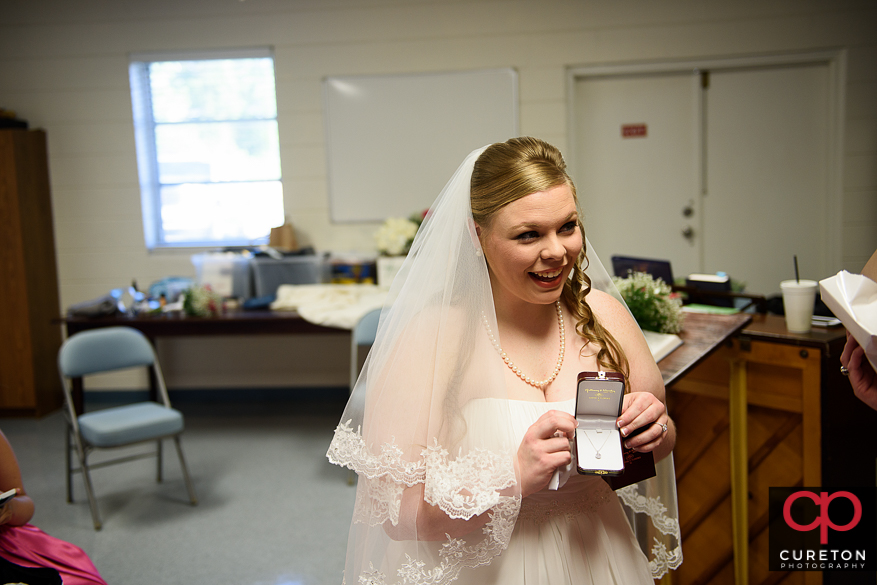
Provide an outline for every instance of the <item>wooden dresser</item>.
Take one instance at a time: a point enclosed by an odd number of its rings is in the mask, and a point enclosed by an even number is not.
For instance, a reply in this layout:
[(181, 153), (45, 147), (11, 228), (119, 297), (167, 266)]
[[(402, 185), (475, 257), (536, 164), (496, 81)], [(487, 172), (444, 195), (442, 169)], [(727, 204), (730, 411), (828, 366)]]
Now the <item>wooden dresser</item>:
[(839, 372), (839, 358), (846, 340), (843, 327), (798, 334), (787, 333), (783, 317), (756, 314), (742, 332), (679, 380), (668, 386), (668, 404), (679, 430), (675, 454), (684, 562), (671, 578), (674, 584), (844, 583), (843, 576), (808, 572), (773, 573), (768, 570), (768, 499), (770, 487), (874, 486), (876, 449), (872, 430), (877, 428), (877, 414), (855, 398), (848, 382)]
[(45, 132), (37, 130), (1, 129), (0, 134), (0, 414), (41, 416), (60, 407), (63, 399), (57, 367), (57, 356), (61, 341), (57, 271)]

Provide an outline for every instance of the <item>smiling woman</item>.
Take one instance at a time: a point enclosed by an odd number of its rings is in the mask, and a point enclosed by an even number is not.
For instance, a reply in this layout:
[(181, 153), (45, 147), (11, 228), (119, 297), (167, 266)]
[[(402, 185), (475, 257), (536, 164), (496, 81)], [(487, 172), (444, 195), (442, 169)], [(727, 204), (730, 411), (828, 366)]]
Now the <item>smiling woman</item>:
[[(514, 201), (495, 213), (484, 227), (476, 222), (476, 227), (488, 264), (497, 310), (514, 310), (515, 300), (543, 304), (553, 302), (552, 295), (561, 289), (581, 252), (583, 241), (577, 220), (576, 204), (568, 185), (564, 184)], [(506, 291), (513, 296), (507, 299), (499, 291)]]
[[(575, 186), (568, 174), (562, 154), (554, 146), (533, 138), (520, 138), (492, 145), (484, 152), (473, 169), (470, 196), (472, 216), (476, 225), (492, 230), (494, 222), (506, 222), (505, 239), (512, 238), (525, 250), (531, 242), (540, 255), (546, 255), (539, 266), (527, 268), (527, 278), (534, 283), (544, 284), (533, 272), (561, 268), (563, 275), (556, 284), (561, 285), (564, 304), (571, 316), (582, 339), (593, 345), (599, 365), (627, 375), (629, 366), (612, 333), (604, 329), (585, 300), (591, 289), (591, 283), (582, 266), (587, 266), (587, 256), (582, 241), (584, 230), (578, 212), (578, 203)], [(548, 322), (545, 311), (537, 306), (546, 302), (546, 295), (529, 298), (536, 305), (528, 305), (512, 301), (517, 294), (525, 294), (527, 287), (512, 288), (512, 295), (499, 294), (493, 289), (497, 318), (535, 324)], [(490, 252), (485, 248), (492, 287), (506, 268), (490, 265)], [(521, 352), (532, 353), (525, 340)], [(574, 220), (577, 228), (572, 232), (570, 224)], [(549, 282), (547, 291), (549, 300), (552, 286)], [(537, 335), (532, 329), (526, 336)], [(514, 335), (514, 328), (506, 334)]]
[[(653, 524), (672, 534), (673, 542), (662, 543), (651, 561), (642, 552), (615, 492), (598, 476), (577, 475), (569, 442), (577, 427), (573, 412), (577, 374), (583, 371), (620, 371), (629, 382), (617, 428), (630, 448), (665, 458), (675, 443), (675, 430), (664, 406), (662, 380), (640, 330), (620, 301), (594, 288), (589, 274), (574, 186), (566, 173), (564, 160), (555, 147), (533, 138), (517, 138), (471, 152), (447, 184), (415, 237), (408, 259), (392, 283), (373, 346), (330, 447), (329, 460), (358, 472), (357, 502), (348, 545), (346, 582), (436, 584), (451, 582), (514, 585), (559, 584), (648, 584), (681, 561), (674, 491), (662, 502), (641, 497), (638, 512), (654, 513)], [(667, 480), (673, 485), (672, 465)]]

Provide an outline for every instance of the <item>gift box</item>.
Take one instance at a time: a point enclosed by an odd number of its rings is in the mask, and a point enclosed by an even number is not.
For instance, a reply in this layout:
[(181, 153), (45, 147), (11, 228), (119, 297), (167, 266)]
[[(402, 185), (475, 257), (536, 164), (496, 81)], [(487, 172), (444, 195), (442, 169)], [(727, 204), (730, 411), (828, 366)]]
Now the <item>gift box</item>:
[(583, 372), (578, 375), (576, 406), (575, 415), (578, 425), (575, 433), (574, 446), (576, 450), (577, 468), (579, 473), (606, 476), (616, 476), (624, 471), (624, 457), (622, 451), (621, 436), (615, 422), (621, 413), (625, 385), (623, 375), (613, 372)]
[[(615, 421), (621, 413), (625, 389), (623, 375), (612, 372), (581, 372), (578, 377), (576, 405), (576, 419), (578, 424), (574, 441), (577, 463), (577, 470), (580, 474), (601, 475), (614, 490), (654, 477), (657, 473), (652, 452), (641, 453), (625, 447)], [(647, 425), (630, 433), (631, 438), (648, 429)]]

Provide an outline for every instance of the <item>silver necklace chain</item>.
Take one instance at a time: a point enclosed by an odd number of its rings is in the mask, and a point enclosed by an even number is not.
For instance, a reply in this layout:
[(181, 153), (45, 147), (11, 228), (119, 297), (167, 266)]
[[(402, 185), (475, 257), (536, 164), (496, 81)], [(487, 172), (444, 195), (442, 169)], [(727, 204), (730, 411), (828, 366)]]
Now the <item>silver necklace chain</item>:
[(559, 299), (555, 302), (558, 319), (560, 342), (559, 356), (552, 374), (549, 378), (539, 381), (525, 375), (512, 361), (500, 346), (491, 329), (486, 315), (482, 312), (482, 321), (492, 344), (506, 365), (522, 380), (528, 384), (541, 389), (548, 385), (556, 378), (560, 371), (563, 363), (565, 352), (565, 329), (561, 305)]
[[(603, 442), (599, 449), (596, 447), (588, 433), (587, 430), (583, 430), (584, 433), (589, 442), (595, 450), (595, 459), (602, 459), (601, 451), (606, 445), (609, 439), (612, 435), (612, 431), (608, 431), (606, 439)], [(602, 434), (602, 430), (596, 429), (597, 434)]]

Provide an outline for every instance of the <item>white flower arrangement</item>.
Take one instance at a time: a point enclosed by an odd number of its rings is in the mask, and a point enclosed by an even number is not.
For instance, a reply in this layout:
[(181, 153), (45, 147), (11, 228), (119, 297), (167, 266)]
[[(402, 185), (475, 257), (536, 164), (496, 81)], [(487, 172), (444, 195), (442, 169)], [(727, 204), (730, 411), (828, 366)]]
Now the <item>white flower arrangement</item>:
[(381, 255), (390, 256), (406, 255), (408, 252), (419, 227), (418, 223), (407, 218), (391, 217), (384, 222), (374, 235), (378, 250)]
[(682, 301), (678, 293), (673, 292), (670, 286), (661, 279), (654, 280), (651, 275), (643, 272), (631, 272), (627, 278), (612, 277), (614, 282), (638, 324), (644, 330), (675, 334), (681, 332), (684, 314), (682, 310)]

